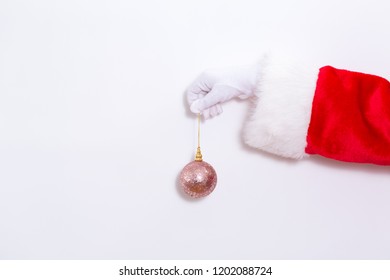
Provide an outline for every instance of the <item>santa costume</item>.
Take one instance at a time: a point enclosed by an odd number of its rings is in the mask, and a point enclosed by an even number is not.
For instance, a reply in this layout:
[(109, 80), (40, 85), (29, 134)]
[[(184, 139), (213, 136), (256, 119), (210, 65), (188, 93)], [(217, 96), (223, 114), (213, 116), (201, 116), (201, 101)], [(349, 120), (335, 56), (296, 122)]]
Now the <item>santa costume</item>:
[(285, 157), (299, 159), (309, 155), (315, 154), (342, 161), (385, 165), (390, 164), (390, 83), (382, 77), (325, 66), (319, 68), (306, 66), (307, 64), (296, 63), (288, 64), (283, 58), (273, 57), (266, 57), (261, 61), (255, 88), (254, 107), (244, 129), (244, 140), (250, 146)]

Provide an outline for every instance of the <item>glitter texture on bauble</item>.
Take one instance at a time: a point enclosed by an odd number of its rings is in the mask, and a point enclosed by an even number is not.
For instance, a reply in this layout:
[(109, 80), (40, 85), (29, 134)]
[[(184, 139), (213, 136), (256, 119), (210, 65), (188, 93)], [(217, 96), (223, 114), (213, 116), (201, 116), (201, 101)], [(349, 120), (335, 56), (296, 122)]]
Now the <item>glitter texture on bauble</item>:
[(217, 175), (214, 169), (211, 165), (206, 162), (202, 160), (194, 160), (185, 166), (181, 172), (180, 177), (180, 183), (185, 193), (194, 198), (200, 198), (208, 195), (215, 189), (217, 181)]

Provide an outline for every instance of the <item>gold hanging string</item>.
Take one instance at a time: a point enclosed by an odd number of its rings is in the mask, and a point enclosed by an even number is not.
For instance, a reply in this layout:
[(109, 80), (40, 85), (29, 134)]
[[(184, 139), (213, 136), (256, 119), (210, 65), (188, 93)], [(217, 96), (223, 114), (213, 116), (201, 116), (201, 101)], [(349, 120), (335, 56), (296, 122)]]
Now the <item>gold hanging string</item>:
[(200, 121), (201, 119), (200, 114), (199, 112), (197, 116), (198, 124), (198, 147), (200, 147)]
[(198, 143), (195, 159), (195, 161), (202, 161), (202, 154), (200, 148), (200, 126), (201, 116), (199, 112), (197, 117), (198, 121)]

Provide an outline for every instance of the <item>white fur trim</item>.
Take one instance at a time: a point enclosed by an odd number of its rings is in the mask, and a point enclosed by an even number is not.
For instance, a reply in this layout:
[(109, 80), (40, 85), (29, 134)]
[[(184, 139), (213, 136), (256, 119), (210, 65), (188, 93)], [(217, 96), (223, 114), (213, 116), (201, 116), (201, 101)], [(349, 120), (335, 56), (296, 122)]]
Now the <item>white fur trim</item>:
[(306, 138), (311, 115), (312, 104), (318, 75), (318, 68), (310, 67), (299, 60), (295, 62), (290, 59), (286, 59), (279, 56), (277, 57), (266, 56), (260, 63), (260, 69), (258, 81), (255, 94), (255, 107), (244, 128), (244, 142), (251, 146), (271, 153), (290, 158), (299, 159), (305, 157)]

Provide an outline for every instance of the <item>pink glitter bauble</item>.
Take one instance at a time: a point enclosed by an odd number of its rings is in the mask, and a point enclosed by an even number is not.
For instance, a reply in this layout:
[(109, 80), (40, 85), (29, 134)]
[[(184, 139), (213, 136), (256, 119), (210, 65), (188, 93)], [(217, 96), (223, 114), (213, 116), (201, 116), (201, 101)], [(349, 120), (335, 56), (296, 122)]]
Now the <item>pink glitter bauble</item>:
[(217, 175), (214, 169), (211, 165), (204, 161), (197, 161), (195, 160), (186, 165), (183, 169), (180, 175), (180, 183), (185, 193), (194, 198), (198, 198), (206, 196), (210, 194), (215, 188), (217, 181)]

